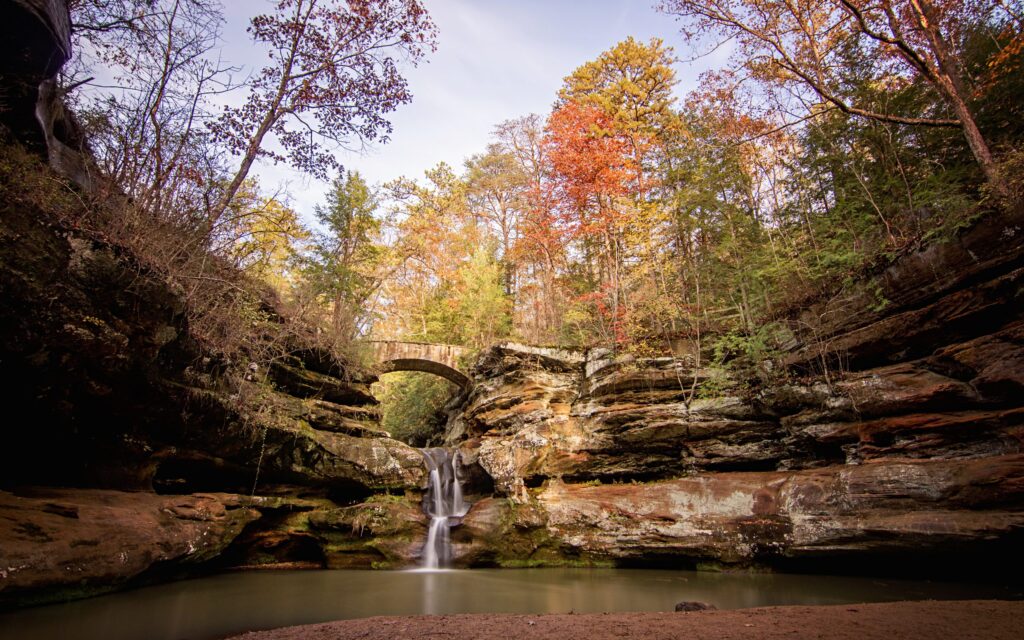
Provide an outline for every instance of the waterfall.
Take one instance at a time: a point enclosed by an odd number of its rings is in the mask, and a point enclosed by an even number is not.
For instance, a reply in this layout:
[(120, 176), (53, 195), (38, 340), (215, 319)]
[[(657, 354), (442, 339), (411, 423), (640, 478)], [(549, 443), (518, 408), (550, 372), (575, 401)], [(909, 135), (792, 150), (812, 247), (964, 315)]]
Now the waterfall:
[(444, 448), (431, 448), (422, 450), (429, 472), (429, 486), (424, 501), (424, 511), (431, 519), (427, 540), (423, 553), (423, 568), (428, 569), (444, 568), (450, 565), (452, 554), (450, 540), (450, 530), (468, 510), (469, 506), (463, 499), (462, 489), (458, 476), (458, 453), (453, 454)]

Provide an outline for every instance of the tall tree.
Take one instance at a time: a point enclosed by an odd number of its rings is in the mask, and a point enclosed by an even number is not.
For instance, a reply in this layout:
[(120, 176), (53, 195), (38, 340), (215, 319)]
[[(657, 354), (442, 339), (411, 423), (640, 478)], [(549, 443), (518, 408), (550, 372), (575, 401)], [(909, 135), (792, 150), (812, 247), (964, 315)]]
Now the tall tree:
[(209, 114), (211, 96), (227, 88), (226, 70), (212, 58), (222, 24), (221, 7), (215, 0), (77, 0), (69, 5), (74, 25), (74, 62), (63, 72), (65, 88), (88, 131), (93, 151), (105, 175), (132, 198), (134, 204), (152, 216), (197, 227), (209, 226), (204, 203), (221, 182), (216, 150), (200, 125)]
[(345, 342), (350, 341), (365, 331), (372, 314), (368, 303), (380, 285), (386, 250), (382, 244), (382, 222), (376, 215), (377, 203), (373, 193), (358, 173), (350, 172), (334, 180), (327, 196), (327, 205), (316, 207), (316, 216), (327, 233), (318, 234), (307, 272), (316, 292), (326, 297), (331, 307), (331, 324), (337, 337)]
[(502, 287), (502, 270), (485, 246), (478, 246), (468, 261), (461, 265), (456, 293), (461, 343), (480, 350), (508, 336), (511, 330), (512, 319), (511, 312), (511, 302)]
[(595, 254), (597, 258), (596, 273), (600, 296), (608, 299), (607, 303), (599, 300), (598, 309), (608, 324), (613, 325), (618, 321), (622, 291), (621, 284), (622, 253), (621, 240), (623, 210), (615, 200), (628, 192), (627, 185), (636, 181), (637, 167), (632, 155), (630, 140), (618, 131), (611, 117), (597, 107), (569, 102), (554, 111), (548, 121), (545, 143), (561, 196), (561, 217), (572, 239), (580, 241), (585, 254)]
[[(248, 98), (241, 107), (228, 107), (210, 129), (241, 158), (237, 171), (219, 200), (218, 209), (226, 208), (259, 156), (286, 162), (321, 179), (339, 166), (331, 147), (361, 145), (378, 140), (386, 141), (392, 125), (384, 116), (412, 99), (407, 82), (400, 72), (398, 56), (415, 65), (434, 47), (435, 27), (420, 0), (277, 0), (274, 12), (253, 17), (249, 31), (256, 42), (267, 45), (271, 63), (253, 77)], [(275, 139), (277, 147), (267, 145), (269, 135)]]
[(559, 92), (560, 101), (596, 107), (612, 119), (613, 126), (630, 141), (632, 155), (638, 169), (636, 191), (641, 196), (649, 186), (643, 183), (646, 169), (654, 170), (648, 156), (657, 156), (657, 141), (669, 135), (680, 124), (673, 106), (675, 99), (671, 93), (677, 81), (673, 65), (676, 60), (672, 49), (655, 37), (645, 44), (629, 37), (577, 69), (565, 79), (563, 88)]
[(476, 213), (484, 218), (497, 234), (499, 239), (500, 260), (503, 265), (503, 284), (506, 295), (513, 295), (516, 288), (517, 267), (513, 249), (519, 235), (519, 225), (525, 203), (525, 197), (528, 184), (527, 176), (513, 154), (504, 150), (499, 144), (491, 143), (485, 153), (473, 156), (466, 162), (467, 174), (467, 193), (470, 205)]
[(482, 223), (478, 225), (467, 204), (465, 181), (447, 164), (442, 163), (426, 172), (426, 182), (422, 184), (403, 177), (384, 186), (394, 222), (393, 241), (394, 267), (384, 287), (388, 319), (386, 324), (379, 327), (381, 336), (410, 338), (438, 341), (456, 341), (455, 310), (457, 306), (453, 291), (459, 277), (459, 269), (475, 248), (485, 242)]
[[(660, 9), (683, 19), (683, 35), (691, 42), (702, 42), (709, 32), (718, 34), (721, 41), (734, 40), (739, 44), (739, 60), (756, 75), (802, 86), (813, 91), (820, 101), (850, 114), (887, 122), (923, 126), (960, 126), (979, 166), (992, 186), (1005, 195), (1005, 183), (968, 102), (968, 89), (961, 73), (962, 61), (949, 35), (968, 3), (977, 10), (980, 4), (1003, 5), (996, 0), (946, 0), (940, 5), (930, 0), (663, 0)], [(841, 56), (852, 40), (865, 50), (875, 63), (873, 74), (880, 82), (924, 81), (934, 89), (952, 118), (930, 113), (904, 114), (856, 103), (846, 91)]]
[(518, 270), (519, 284), (515, 299), (515, 322), (517, 330), (523, 338), (538, 343), (557, 341), (559, 336), (566, 292), (561, 284), (564, 272), (567, 239), (565, 226), (558, 217), (557, 204), (559, 200), (544, 138), (544, 124), (539, 115), (531, 115), (499, 123), (495, 130), (496, 143), (503, 153), (514, 159), (517, 168), (514, 172), (526, 180), (520, 195), (521, 210), (517, 222), (518, 229), (512, 251)]

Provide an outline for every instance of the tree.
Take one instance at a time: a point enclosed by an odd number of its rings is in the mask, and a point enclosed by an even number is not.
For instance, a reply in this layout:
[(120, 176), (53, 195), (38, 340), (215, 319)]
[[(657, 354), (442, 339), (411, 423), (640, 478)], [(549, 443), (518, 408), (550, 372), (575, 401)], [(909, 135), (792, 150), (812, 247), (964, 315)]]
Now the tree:
[(622, 129), (629, 131), (642, 131), (649, 135), (671, 126), (675, 119), (672, 91), (677, 82), (672, 66), (676, 61), (671, 47), (666, 47), (661, 39), (653, 38), (646, 45), (630, 37), (578, 68), (564, 80), (564, 85), (559, 92), (559, 99), (563, 102), (573, 101), (597, 107), (616, 120)]
[[(719, 33), (722, 40), (735, 39), (739, 46), (739, 60), (758, 77), (803, 86), (832, 107), (853, 115), (907, 125), (960, 127), (983, 173), (996, 190), (1005, 195), (1006, 188), (987, 143), (968, 104), (968, 90), (961, 72), (962, 61), (949, 35), (969, 4), (976, 9), (980, 3), (969, 0), (945, 0), (940, 6), (928, 0), (663, 0), (659, 8), (684, 20), (683, 35), (691, 42), (699, 42), (708, 31)], [(873, 75), (879, 82), (899, 84), (921, 79), (934, 89), (954, 118), (928, 113), (910, 115), (875, 109), (852, 102), (845, 89), (841, 55), (853, 40), (874, 63)], [(980, 5), (992, 5), (998, 0), (983, 0)]]
[(585, 255), (597, 254), (596, 279), (600, 297), (608, 297), (609, 303), (598, 302), (597, 308), (613, 325), (620, 315), (622, 255), (620, 237), (623, 215), (616, 199), (628, 193), (627, 184), (635, 182), (637, 170), (628, 138), (618, 132), (611, 117), (596, 107), (569, 102), (553, 112), (548, 122), (545, 144), (559, 190), (561, 218), (571, 239), (581, 241)]
[(583, 235), (610, 230), (613, 225), (614, 211), (610, 202), (616, 197), (627, 193), (627, 184), (637, 170), (629, 154), (629, 142), (617, 132), (611, 119), (597, 108), (571, 102), (556, 110), (549, 118), (545, 140), (552, 167), (559, 177), (566, 203), (566, 216), (572, 220), (574, 235)]
[(354, 171), (334, 179), (327, 197), (327, 205), (316, 207), (316, 217), (327, 232), (318, 234), (306, 270), (308, 279), (317, 294), (325, 296), (331, 307), (331, 324), (336, 336), (346, 343), (366, 331), (366, 324), (372, 315), (367, 303), (378, 289), (382, 277), (381, 270), (387, 249), (382, 245), (382, 221), (376, 217), (377, 203), (375, 197), (361, 176)]
[(839, 0), (847, 12), (854, 17), (860, 33), (879, 44), (888, 57), (900, 60), (936, 88), (949, 106), (962, 127), (969, 146), (990, 183), (1004, 196), (1008, 195), (1004, 180), (1000, 175), (987, 141), (978, 127), (974, 114), (968, 105), (969, 92), (961, 73), (962, 63), (947, 35), (954, 27), (949, 23), (962, 17), (963, 10), (970, 0), (945, 0), (944, 4), (938, 5), (929, 0)]
[(285, 292), (293, 283), (292, 263), (298, 252), (300, 243), (309, 238), (309, 233), (301, 224), (295, 211), (275, 198), (262, 196), (255, 181), (248, 179), (239, 192), (239, 196), (232, 202), (226, 228), (220, 231), (219, 236), (227, 245), (227, 251), (240, 269), (272, 286), (279, 292)]
[[(330, 146), (348, 146), (386, 139), (392, 128), (385, 115), (412, 99), (406, 81), (399, 71), (397, 55), (416, 65), (434, 46), (436, 29), (420, 0), (278, 0), (273, 13), (253, 17), (249, 31), (256, 42), (268, 45), (271, 63), (251, 78), (249, 95), (242, 107), (228, 107), (210, 129), (242, 160), (216, 207), (222, 211), (232, 199), (259, 156), (288, 163), (321, 179), (339, 166)], [(267, 144), (270, 135), (278, 144), (273, 150)]]
[(208, 114), (210, 97), (226, 88), (226, 70), (210, 57), (219, 37), (222, 20), (219, 3), (209, 0), (78, 0), (70, 5), (74, 29), (76, 58), (63, 77), (65, 92), (74, 91), (72, 100), (89, 134), (91, 145), (102, 170), (139, 207), (151, 216), (210, 231), (211, 224), (204, 209), (207, 200), (220, 181), (219, 153), (199, 125)]
[(498, 235), (500, 242), (500, 259), (503, 264), (503, 284), (506, 295), (514, 295), (517, 271), (513, 249), (519, 233), (519, 223), (525, 203), (525, 198), (528, 182), (527, 176), (511, 153), (502, 149), (499, 144), (491, 144), (485, 153), (473, 156), (466, 162), (467, 174), (467, 193), (470, 205), (475, 213), (482, 216)]
[(460, 267), (470, 256), (474, 248), (486, 242), (486, 228), (471, 214), (467, 201), (465, 180), (446, 164), (442, 163), (425, 172), (426, 184), (421, 184), (407, 178), (400, 178), (384, 186), (393, 227), (389, 229), (392, 244), (393, 266), (383, 287), (387, 322), (377, 327), (381, 337), (399, 337), (430, 341), (455, 342), (459, 341), (456, 314), (457, 301), (453, 298)]
[(675, 72), (672, 66), (676, 61), (671, 47), (666, 47), (661, 39), (653, 38), (645, 45), (630, 37), (577, 69), (565, 79), (563, 88), (558, 92), (561, 103), (573, 101), (581, 105), (596, 107), (612, 119), (615, 129), (627, 137), (630, 142), (633, 157), (637, 168), (637, 194), (642, 196), (649, 186), (643, 183), (646, 169), (654, 170), (648, 158), (656, 149), (658, 140), (670, 134), (678, 125), (678, 118), (673, 108), (674, 98), (671, 91), (677, 83)]
[(509, 335), (511, 328), (511, 304), (502, 286), (502, 271), (485, 246), (478, 246), (469, 260), (460, 267), (456, 296), (458, 303), (458, 315), (461, 343), (480, 350)]
[(517, 270), (517, 288), (515, 292), (514, 309), (516, 330), (522, 337), (535, 343), (552, 342), (559, 337), (565, 294), (560, 280), (565, 271), (567, 237), (564, 223), (558, 218), (556, 185), (544, 142), (544, 124), (539, 115), (531, 115), (502, 122), (495, 129), (495, 145), (515, 162), (516, 182), (523, 180), (517, 201), (521, 209), (517, 212), (515, 241), (510, 250)]

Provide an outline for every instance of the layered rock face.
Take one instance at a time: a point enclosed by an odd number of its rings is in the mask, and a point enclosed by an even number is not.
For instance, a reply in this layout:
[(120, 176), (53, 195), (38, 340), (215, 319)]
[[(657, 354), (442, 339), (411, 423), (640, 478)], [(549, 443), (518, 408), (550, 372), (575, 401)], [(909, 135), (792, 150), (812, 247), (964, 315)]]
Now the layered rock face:
[(67, 598), (116, 589), (145, 575), (151, 579), (216, 559), (245, 526), (259, 517), (259, 512), (241, 503), (237, 496), (218, 494), (186, 496), (164, 496), (141, 492), (129, 493), (105, 490), (35, 488), (14, 492), (0, 492), (0, 539), (4, 541), (3, 562), (0, 578), (3, 582), (2, 596), (21, 595), (22, 602), (47, 601), (56, 597)]
[[(845, 299), (810, 309), (792, 324), (792, 339), (784, 357), (788, 368), (752, 387), (721, 371), (692, 366), (693, 358), (631, 359), (599, 351), (571, 352), (505, 344), (485, 352), (475, 370), (473, 390), (461, 412), (449, 423), (448, 440), (461, 449), (464, 460), (493, 478), (497, 496), (475, 503), (457, 537), (461, 562), (468, 565), (641, 564), (898, 571), (931, 563), (936, 572), (1014, 573), (1015, 568), (997, 559), (1021, 542), (1024, 525), (1024, 337), (1020, 233), (1016, 217), (987, 219), (954, 242), (907, 257)], [(878, 311), (879, 294), (890, 302)]]
[[(117, 249), (56, 225), (7, 183), (0, 210), (0, 359), (6, 403), (5, 444), (0, 453), (0, 567), (21, 567), (0, 577), (0, 604), (14, 604), (83, 595), (205, 567), (303, 562), (321, 566), (390, 566), (407, 563), (418, 535), (426, 531), (416, 506), (426, 479), (422, 454), (379, 429), (376, 401), (369, 393), (370, 378), (310, 346), (297, 343), (289, 355), (266, 370), (223, 362), (203, 351), (191, 334), (179, 294)], [(25, 497), (39, 494), (40, 486), (65, 487), (53, 501), (82, 516), (54, 516), (48, 502), (38, 504)], [(372, 530), (400, 531), (411, 548), (394, 552), (394, 541), (379, 545), (360, 537)], [(378, 514), (381, 505), (365, 499), (394, 492), (413, 513)], [(174, 515), (182, 505), (197, 505), (209, 527), (180, 526), (194, 518)], [(132, 562), (116, 563), (121, 548), (128, 550)], [(74, 540), (103, 540), (97, 548)]]
[[(0, 126), (22, 146), (4, 146), (0, 194), (0, 380), (4, 393), (4, 446), (0, 448), (0, 607), (83, 596), (129, 585), (231, 565), (386, 566), (406, 562), (425, 527), (416, 505), (426, 478), (421, 454), (378, 428), (379, 416), (368, 385), (375, 379), (301, 338), (292, 337), (272, 361), (231, 361), (203, 346), (190, 328), (184, 292), (125, 249), (69, 225), (92, 195), (90, 183), (67, 169), (69, 157), (87, 165), (87, 154), (69, 152), (73, 129), (53, 124), (64, 108), (48, 88), (69, 50), (67, 8), (63, 1), (17, 1), (2, 9), (5, 20), (20, 27), (5, 40), (0, 82), (12, 99), (0, 105)], [(406, 537), (406, 545), (373, 543), (369, 532)], [(268, 297), (260, 312), (282, 323)]]
[[(1024, 409), (1004, 400), (1017, 381), (1012, 359), (1020, 356), (1022, 347), (999, 341), (1021, 328), (1014, 319), (1004, 331), (979, 339), (977, 343), (1002, 345), (974, 364), (979, 374), (965, 381), (934, 371), (930, 359), (846, 373), (831, 385), (780, 383), (753, 395), (722, 387), (725, 373), (693, 370), (672, 359), (642, 362), (606, 359), (590, 360), (573, 371), (571, 359), (560, 362), (558, 373), (514, 344), (494, 348), (489, 355), (502, 371), (481, 381), (451, 433), (456, 437), (467, 436), (466, 459), (477, 459), (503, 493), (515, 495), (552, 477), (570, 481), (648, 481), (714, 471), (796, 470), (839, 464), (880, 462), (897, 458), (936, 459), (1005, 455), (1020, 452)], [(971, 352), (976, 359), (982, 357), (973, 342), (937, 350), (939, 354)], [(984, 395), (988, 383), (1000, 388), (996, 395)], [(715, 385), (712, 391), (705, 390), (710, 379)]]

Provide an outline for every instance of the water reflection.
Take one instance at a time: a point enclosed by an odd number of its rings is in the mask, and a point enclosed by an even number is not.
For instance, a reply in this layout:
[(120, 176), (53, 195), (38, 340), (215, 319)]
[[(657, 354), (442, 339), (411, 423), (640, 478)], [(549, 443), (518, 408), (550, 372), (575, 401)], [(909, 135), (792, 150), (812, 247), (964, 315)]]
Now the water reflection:
[(992, 586), (817, 576), (724, 574), (666, 571), (579, 569), (539, 569), (410, 572), (329, 571), (311, 572), (234, 573), (136, 590), (62, 605), (56, 605), (0, 615), (0, 640), (70, 639), (83, 640), (202, 640), (250, 630), (377, 615), (442, 614), (482, 612), (515, 613), (634, 611), (671, 611), (680, 600), (701, 600), (725, 608), (794, 604), (828, 604), (915, 599), (1020, 598), (1021, 594), (1009, 589)]

